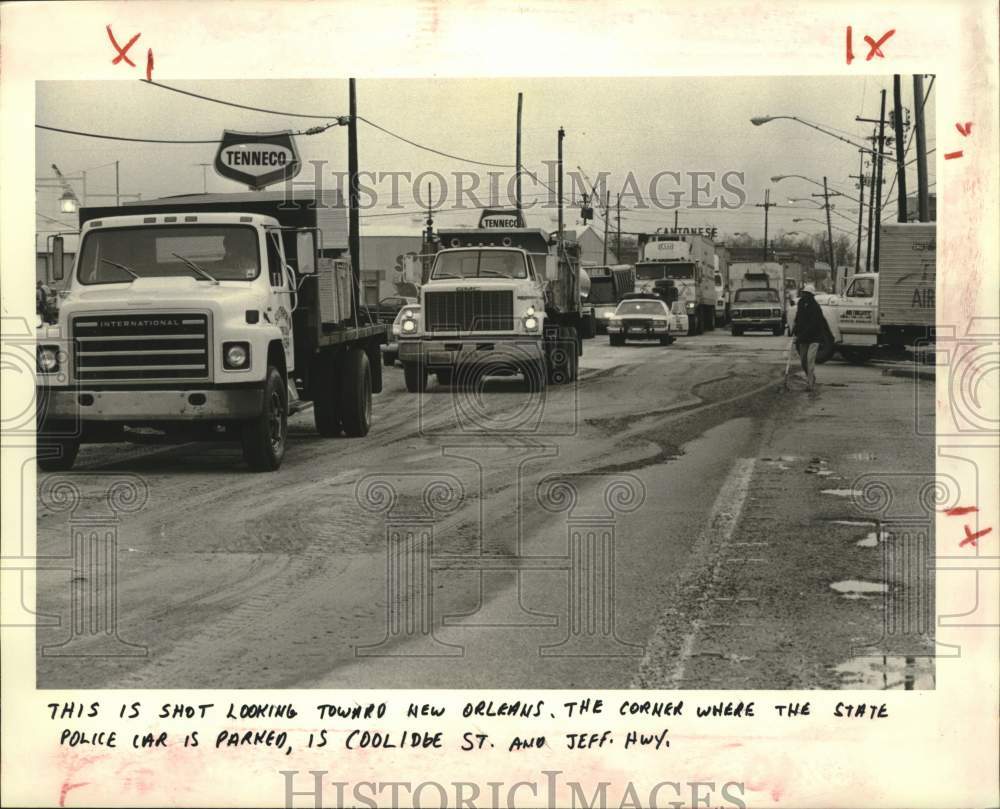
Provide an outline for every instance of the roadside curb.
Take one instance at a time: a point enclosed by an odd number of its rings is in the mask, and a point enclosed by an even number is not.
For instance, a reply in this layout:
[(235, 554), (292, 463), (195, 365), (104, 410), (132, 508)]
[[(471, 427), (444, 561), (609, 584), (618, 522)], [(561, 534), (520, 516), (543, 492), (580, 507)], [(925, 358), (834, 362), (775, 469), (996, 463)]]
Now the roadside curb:
[(891, 376), (905, 378), (916, 378), (922, 380), (933, 382), (936, 380), (936, 372), (934, 371), (915, 368), (885, 368), (881, 371), (883, 376)]

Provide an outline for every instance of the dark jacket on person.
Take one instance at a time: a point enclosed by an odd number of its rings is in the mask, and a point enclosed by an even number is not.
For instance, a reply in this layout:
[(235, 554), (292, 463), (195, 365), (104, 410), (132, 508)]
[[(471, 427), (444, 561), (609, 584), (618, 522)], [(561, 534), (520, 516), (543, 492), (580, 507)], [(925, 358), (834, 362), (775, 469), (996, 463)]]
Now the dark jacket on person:
[(796, 313), (793, 334), (799, 343), (822, 343), (833, 338), (820, 306), (813, 295), (807, 292), (802, 292), (796, 306)]

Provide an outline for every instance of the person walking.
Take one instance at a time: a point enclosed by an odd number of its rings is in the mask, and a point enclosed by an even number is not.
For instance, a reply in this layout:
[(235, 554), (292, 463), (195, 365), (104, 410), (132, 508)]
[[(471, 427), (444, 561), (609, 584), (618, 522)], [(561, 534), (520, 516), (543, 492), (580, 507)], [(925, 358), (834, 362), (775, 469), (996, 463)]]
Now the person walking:
[(806, 376), (807, 388), (808, 392), (815, 392), (815, 367), (817, 354), (820, 344), (828, 340), (832, 342), (833, 337), (819, 304), (815, 299), (815, 288), (813, 284), (806, 284), (801, 291), (796, 307), (795, 321), (792, 333), (799, 356), (802, 368)]

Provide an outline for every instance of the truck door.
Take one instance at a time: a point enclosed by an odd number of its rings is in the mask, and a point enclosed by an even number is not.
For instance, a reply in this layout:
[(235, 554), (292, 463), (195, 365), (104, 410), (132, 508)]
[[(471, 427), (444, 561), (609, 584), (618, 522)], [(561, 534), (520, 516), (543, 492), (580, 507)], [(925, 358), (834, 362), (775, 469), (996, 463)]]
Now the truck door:
[(268, 231), (267, 236), (267, 265), (272, 298), (269, 314), (272, 321), (281, 331), (287, 369), (291, 372), (295, 368), (294, 355), (294, 332), (292, 324), (292, 313), (294, 309), (297, 295), (293, 287), (293, 276), (285, 262), (282, 241), (279, 231)]
[(845, 342), (856, 342), (857, 338), (852, 340), (848, 335), (862, 335), (869, 339), (877, 334), (878, 328), (874, 318), (875, 286), (875, 277), (857, 277), (850, 282), (838, 306), (839, 326)]

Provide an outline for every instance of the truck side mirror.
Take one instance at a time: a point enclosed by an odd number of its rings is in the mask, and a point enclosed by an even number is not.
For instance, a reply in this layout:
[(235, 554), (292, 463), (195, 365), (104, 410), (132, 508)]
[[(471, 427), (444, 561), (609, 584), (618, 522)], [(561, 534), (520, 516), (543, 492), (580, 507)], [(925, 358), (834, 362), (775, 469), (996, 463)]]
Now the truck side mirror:
[(317, 269), (316, 262), (316, 246), (314, 233), (310, 230), (297, 231), (296, 236), (296, 244), (297, 270), (300, 275), (310, 275), (315, 274)]
[(52, 241), (51, 266), (52, 280), (57, 281), (63, 280), (64, 276), (64, 240), (62, 236), (56, 234)]

